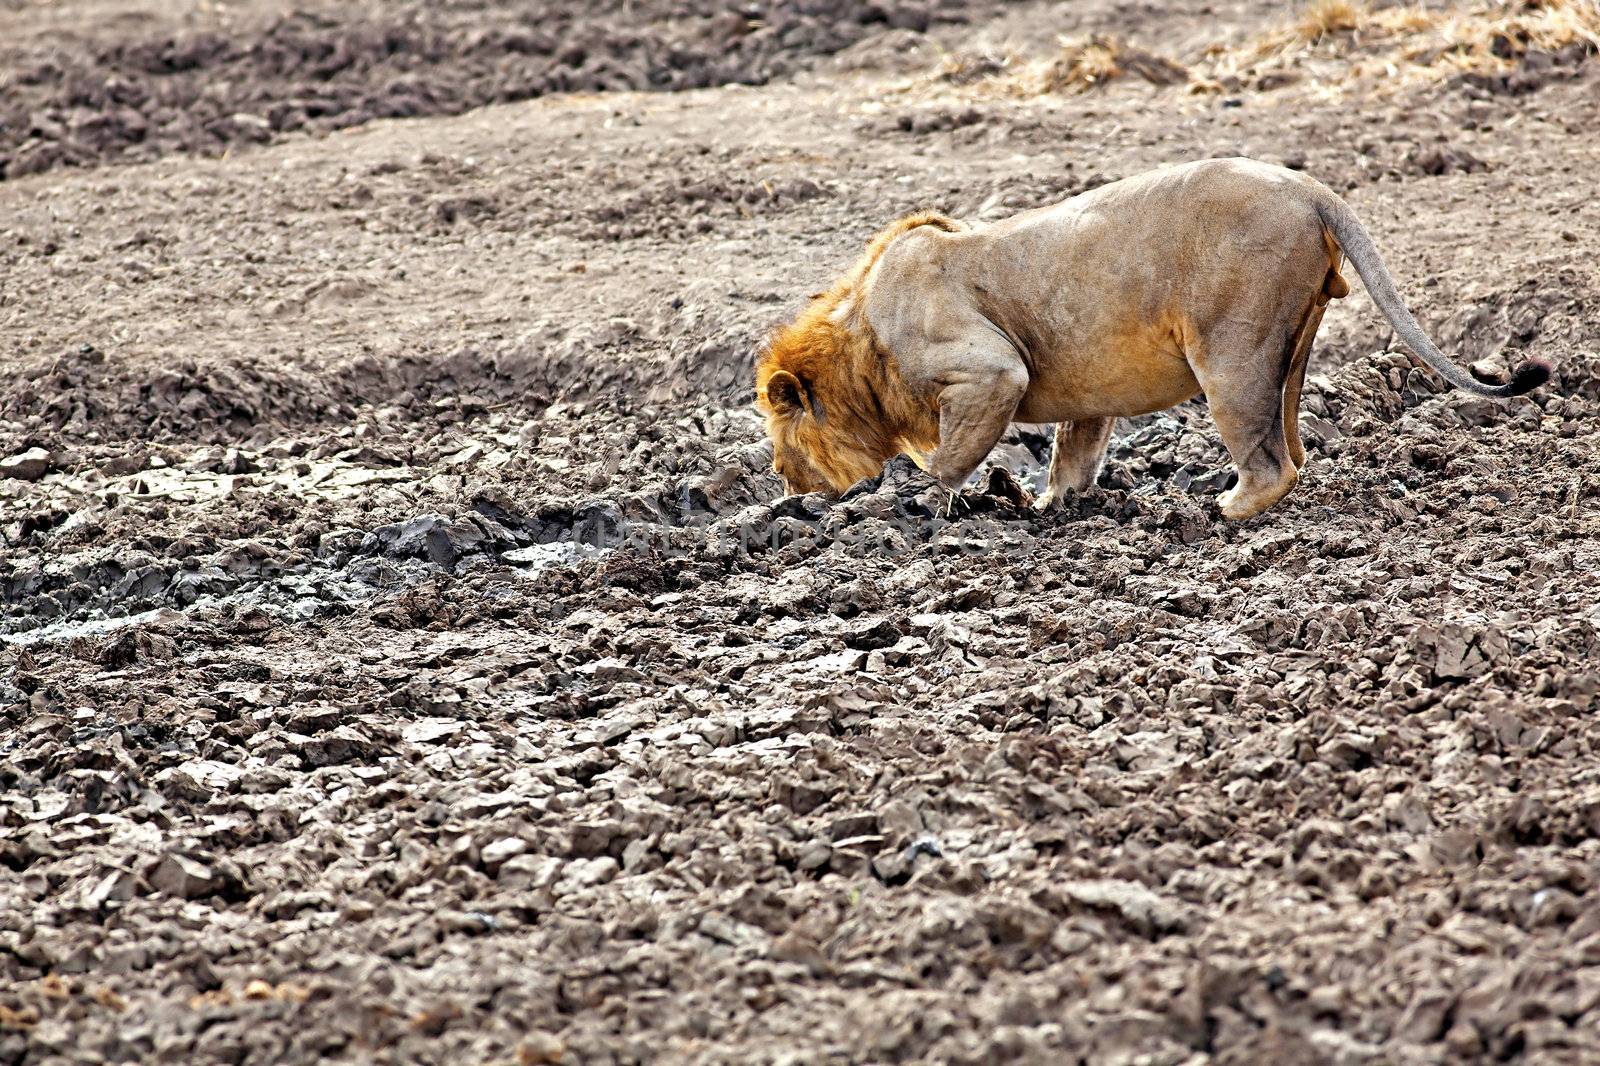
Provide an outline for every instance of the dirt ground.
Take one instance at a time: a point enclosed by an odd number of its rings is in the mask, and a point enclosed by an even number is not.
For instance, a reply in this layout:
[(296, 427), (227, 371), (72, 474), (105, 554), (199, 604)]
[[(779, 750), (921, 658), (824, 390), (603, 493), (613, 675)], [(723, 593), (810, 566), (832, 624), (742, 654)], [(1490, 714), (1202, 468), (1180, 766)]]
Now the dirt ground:
[[(1600, 520), (1600, 198), (1600, 65), (1592, 47), (1491, 40), (1493, 67), (1439, 70), (1336, 26), (1276, 64), (1230, 63), (1294, 14), (1265, 0), (1042, 3), (656, 0), (310, 4), (0, 2), (0, 1063), (1415, 1063), (1600, 1061)], [(1214, 501), (1231, 474), (1202, 401), (1120, 424), (1100, 486), (1046, 517), (1030, 512), (1049, 429), (1018, 427), (949, 515), (904, 459), (839, 500), (781, 496), (749, 387), (756, 345), (895, 215), (923, 207), (990, 220), (1165, 163), (1237, 153), (1298, 167), (1343, 192), (1372, 229), (1421, 320), (1462, 361), (1552, 360), (1552, 384), (1506, 405), (1449, 392), (1400, 352), (1360, 287), (1327, 314), (1303, 408), (1309, 462), (1297, 492), (1260, 520), (1225, 524)], [(1034, 84), (1066, 36), (1147, 48), (1192, 73), (1187, 83), (1126, 72), (1086, 91)]]

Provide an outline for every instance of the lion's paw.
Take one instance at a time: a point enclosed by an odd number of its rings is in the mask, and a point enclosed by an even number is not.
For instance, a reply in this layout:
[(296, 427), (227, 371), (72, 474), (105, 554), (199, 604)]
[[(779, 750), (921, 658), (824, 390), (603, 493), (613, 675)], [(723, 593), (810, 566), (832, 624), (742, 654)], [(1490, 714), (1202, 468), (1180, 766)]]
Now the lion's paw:
[(1218, 500), (1222, 516), (1231, 521), (1243, 521), (1256, 517), (1269, 507), (1271, 502), (1263, 504), (1259, 496), (1244, 497), (1239, 487), (1235, 486), (1219, 495)]

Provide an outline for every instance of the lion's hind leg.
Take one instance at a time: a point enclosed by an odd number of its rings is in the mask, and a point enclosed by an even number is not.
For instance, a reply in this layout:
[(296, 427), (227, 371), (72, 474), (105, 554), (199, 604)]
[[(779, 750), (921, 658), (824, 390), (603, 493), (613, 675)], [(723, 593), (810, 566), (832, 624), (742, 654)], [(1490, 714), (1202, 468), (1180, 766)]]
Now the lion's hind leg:
[(1283, 388), (1282, 414), (1284, 433), (1289, 456), (1297, 470), (1303, 467), (1306, 459), (1299, 429), (1299, 406), (1310, 353), (1325, 309), (1321, 302), (1313, 302), (1306, 314), (1293, 341)]
[(1303, 468), (1306, 458), (1299, 430), (1299, 407), (1310, 353), (1327, 304), (1330, 300), (1343, 298), (1349, 294), (1350, 286), (1339, 271), (1344, 258), (1331, 233), (1324, 228), (1323, 242), (1328, 261), (1325, 275), (1320, 289), (1308, 304), (1301, 318), (1300, 325), (1290, 344), (1282, 405), (1284, 432), (1290, 457), (1297, 470)]
[(1205, 395), (1212, 417), (1236, 467), (1238, 483), (1218, 497), (1223, 516), (1232, 520), (1249, 519), (1267, 510), (1294, 489), (1299, 471), (1291, 455), (1286, 433), (1285, 394), (1290, 361), (1283, 357), (1293, 335), (1279, 326), (1275, 338), (1245, 337), (1234, 331), (1208, 339), (1205, 350), (1189, 359)]
[(1114, 421), (1113, 417), (1083, 419), (1057, 424), (1045, 491), (1034, 504), (1037, 509), (1046, 510), (1058, 503), (1068, 492), (1081, 493), (1095, 484), (1102, 468)]
[(1298, 480), (1298, 469), (1289, 457), (1279, 403), (1273, 403), (1271, 412), (1264, 415), (1253, 401), (1259, 397), (1237, 397), (1212, 404), (1213, 417), (1238, 471), (1238, 483), (1218, 498), (1223, 516), (1231, 520), (1243, 520), (1257, 516), (1277, 503), (1293, 489)]

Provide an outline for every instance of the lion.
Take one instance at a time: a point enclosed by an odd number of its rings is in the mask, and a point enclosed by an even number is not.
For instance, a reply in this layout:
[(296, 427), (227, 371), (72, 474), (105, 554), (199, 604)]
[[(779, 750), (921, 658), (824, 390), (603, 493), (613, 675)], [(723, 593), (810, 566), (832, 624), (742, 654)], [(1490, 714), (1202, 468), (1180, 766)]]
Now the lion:
[(849, 271), (770, 338), (756, 371), (757, 404), (767, 416), (775, 467), (788, 492), (842, 491), (905, 452), (951, 492), (959, 490), (1012, 422), (1057, 423), (1041, 510), (1096, 483), (1115, 419), (1163, 410), (1202, 393), (1236, 470), (1237, 482), (1218, 497), (1222, 515), (1236, 521), (1258, 516), (1293, 490), (1305, 460), (1297, 414), (1310, 350), (1327, 304), (1351, 291), (1339, 268), (1347, 258), (1399, 338), (1451, 385), (1489, 398), (1521, 395), (1549, 380), (1551, 366), (1539, 358), (1519, 365), (1505, 385), (1478, 379), (1441, 354), (1409, 311), (1367, 230), (1340, 196), (1313, 178), (1278, 166), (1238, 158), (1197, 161), (1117, 181), (1059, 203), (982, 226), (926, 212), (901, 219), (877, 235)]

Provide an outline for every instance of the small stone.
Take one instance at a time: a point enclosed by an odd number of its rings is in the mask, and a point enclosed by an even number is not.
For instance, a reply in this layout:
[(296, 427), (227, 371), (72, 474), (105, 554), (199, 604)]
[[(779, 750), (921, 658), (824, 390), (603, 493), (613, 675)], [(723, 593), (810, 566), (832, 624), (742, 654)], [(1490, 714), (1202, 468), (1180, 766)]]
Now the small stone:
[(828, 800), (834, 794), (834, 787), (822, 782), (802, 782), (778, 777), (772, 784), (772, 795), (776, 801), (786, 806), (799, 815), (806, 815)]
[(886, 648), (894, 645), (904, 636), (891, 620), (885, 617), (858, 620), (847, 628), (844, 634), (845, 643), (853, 649), (866, 650)]
[(300, 737), (299, 750), (305, 765), (311, 767), (343, 766), (366, 758), (373, 749), (371, 738), (361, 731), (351, 726), (341, 726), (333, 731), (314, 737)]
[(229, 792), (247, 772), (236, 765), (213, 760), (193, 760), (159, 772), (154, 781), (170, 791), (189, 799), (204, 800), (216, 794)]
[(1481, 1038), (1475, 1026), (1468, 1019), (1457, 1020), (1445, 1035), (1444, 1040), (1447, 1046), (1463, 1060), (1474, 1057), (1481, 1051), (1482, 1043)]
[(577, 859), (570, 862), (565, 870), (561, 885), (557, 890), (557, 895), (564, 895), (570, 892), (599, 886), (612, 880), (621, 870), (620, 863), (609, 857), (590, 859)]
[(147, 876), (149, 883), (157, 890), (167, 895), (187, 899), (196, 899), (215, 894), (223, 887), (223, 880), (211, 866), (189, 857), (174, 853), (165, 856), (155, 864)]
[(327, 706), (297, 709), (286, 714), (281, 720), (284, 727), (291, 732), (309, 736), (336, 728), (341, 723), (342, 713), (338, 708)]
[(837, 842), (858, 837), (875, 834), (879, 826), (878, 815), (870, 812), (851, 812), (836, 817), (828, 823), (828, 834), (831, 840)]
[(903, 852), (886, 851), (873, 858), (870, 864), (873, 872), (879, 880), (892, 884), (901, 881), (906, 875), (911, 862)]
[(456, 733), (465, 727), (465, 722), (458, 720), (435, 718), (427, 718), (408, 724), (401, 731), (402, 738), (409, 743), (417, 744), (434, 743)]
[(806, 846), (799, 854), (796, 863), (799, 869), (808, 871), (818, 869), (826, 865), (832, 857), (832, 849), (829, 845), (821, 843), (813, 843)]
[(498, 873), (498, 881), (514, 889), (537, 890), (548, 888), (558, 880), (565, 864), (560, 858), (544, 855), (519, 854), (503, 862)]
[(1134, 882), (1105, 879), (1071, 882), (1061, 885), (1061, 892), (1072, 901), (1094, 909), (1118, 911), (1126, 921), (1143, 935), (1149, 936), (1161, 933), (1183, 930), (1188, 925), (1186, 916), (1179, 905)]
[(623, 870), (629, 872), (637, 872), (650, 860), (653, 850), (651, 844), (646, 839), (635, 839), (624, 848), (621, 861)]
[(413, 1015), (411, 1022), (413, 1029), (428, 1036), (439, 1036), (453, 1022), (460, 1019), (463, 1013), (459, 1005), (451, 1000), (444, 1000)]
[(527, 843), (521, 839), (513, 836), (496, 840), (484, 846), (480, 853), (480, 859), (486, 870), (497, 869), (508, 860), (527, 851)]
[(52, 462), (50, 454), (42, 447), (35, 447), (0, 460), (0, 477), (26, 481), (35, 481), (42, 477), (50, 469)]
[(1496, 385), (1503, 385), (1510, 379), (1510, 375), (1506, 367), (1499, 360), (1490, 358), (1474, 361), (1469, 366), (1470, 371), (1479, 381)]
[(1417, 1044), (1431, 1043), (1439, 1039), (1446, 1031), (1446, 1025), (1456, 1001), (1455, 997), (1443, 989), (1425, 988), (1416, 993), (1395, 1027), (1394, 1035), (1408, 1043)]
[(85, 896), (85, 905), (92, 910), (99, 910), (109, 902), (124, 902), (133, 898), (137, 891), (138, 879), (132, 872), (120, 869), (114, 869), (103, 877)]
[(536, 1031), (528, 1035), (518, 1046), (517, 1059), (519, 1066), (541, 1066), (560, 1062), (565, 1054), (565, 1043), (559, 1038), (546, 1032)]

